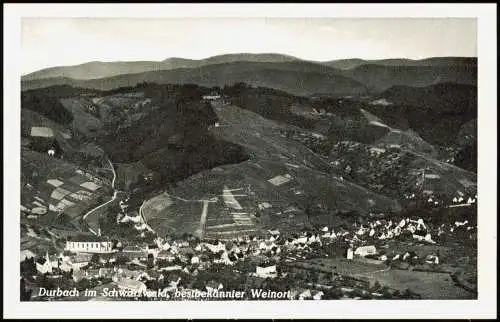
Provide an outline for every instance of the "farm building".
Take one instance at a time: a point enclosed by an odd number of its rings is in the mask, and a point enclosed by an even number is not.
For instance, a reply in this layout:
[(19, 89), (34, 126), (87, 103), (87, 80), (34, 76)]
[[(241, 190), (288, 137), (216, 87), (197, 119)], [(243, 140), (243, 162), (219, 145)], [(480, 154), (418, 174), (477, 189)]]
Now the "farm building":
[(208, 95), (204, 95), (202, 96), (203, 100), (212, 101), (217, 100), (221, 98), (221, 95), (219, 93), (215, 92), (212, 92)]
[(357, 248), (354, 254), (363, 257), (369, 255), (373, 255), (377, 253), (375, 246), (371, 245), (369, 246), (362, 246)]
[(142, 294), (142, 293), (146, 292), (147, 288), (145, 284), (139, 281), (134, 280), (130, 279), (121, 279), (115, 282), (120, 289), (122, 289), (135, 292), (138, 294)]
[(292, 180), (292, 176), (290, 174), (287, 174), (283, 175), (279, 175), (275, 177), (268, 180), (268, 182), (276, 186), (279, 186)]
[(255, 275), (262, 278), (273, 278), (277, 277), (277, 274), (276, 265), (273, 265), (269, 266), (257, 266)]

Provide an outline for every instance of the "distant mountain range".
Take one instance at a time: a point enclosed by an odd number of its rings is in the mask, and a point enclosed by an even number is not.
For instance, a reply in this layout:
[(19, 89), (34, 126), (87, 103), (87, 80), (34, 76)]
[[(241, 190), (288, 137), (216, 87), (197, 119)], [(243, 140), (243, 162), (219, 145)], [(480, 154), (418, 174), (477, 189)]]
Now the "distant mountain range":
[(464, 57), (438, 57), (419, 60), (401, 59), (370, 60), (354, 59), (335, 60), (327, 62), (306, 61), (292, 56), (277, 54), (250, 54), (244, 53), (222, 55), (199, 60), (179, 58), (169, 58), (162, 61), (113, 62), (91, 62), (79, 65), (48, 68), (22, 76), (22, 89), (26, 90), (58, 85), (67, 85), (104, 90), (112, 89), (124, 86), (133, 86), (139, 82), (176, 83), (182, 84), (191, 83), (203, 86), (216, 86), (231, 85), (237, 82), (245, 82), (251, 85), (267, 87), (286, 91), (296, 95), (330, 94), (335, 95), (361, 95), (371, 92), (380, 92), (395, 85), (400, 85), (420, 87), (446, 82), (475, 85), (477, 81), (477, 59)]
[(231, 62), (199, 67), (152, 71), (140, 73), (120, 75), (107, 78), (102, 78), (87, 80), (79, 80), (71, 78), (46, 78), (22, 81), (22, 89), (33, 89), (57, 85), (69, 85), (77, 87), (107, 90), (123, 87), (134, 86), (142, 82), (148, 82), (162, 84), (194, 84), (208, 87), (230, 85), (240, 82), (255, 86), (267, 87), (285, 91), (297, 95), (305, 96), (320, 92), (339, 95), (362, 94), (367, 93), (367, 87), (357, 80), (344, 76), (336, 70), (322, 65), (302, 61), (273, 63), (265, 62)]
[(370, 60), (358, 59), (360, 58), (334, 60), (321, 63), (327, 66), (343, 70), (352, 69), (364, 65), (398, 66), (412, 66), (417, 67), (428, 66), (456, 66), (460, 65), (477, 66), (477, 57), (433, 57), (417, 60), (399, 58), (401, 59), (390, 59)]
[(198, 60), (181, 58), (175, 57), (166, 59), (162, 61), (141, 61), (119, 62), (103, 62), (95, 61), (73, 66), (61, 66), (44, 69), (22, 76), (22, 80), (30, 80), (46, 78), (64, 77), (83, 80), (111, 77), (119, 75), (128, 74), (140, 73), (152, 71), (167, 70), (182, 68), (197, 68), (210, 65), (222, 64), (236, 62), (257, 62), (278, 63), (294, 61), (300, 61), (300, 59), (290, 56), (278, 54), (253, 54), (244, 53), (240, 54), (232, 54), (220, 55)]

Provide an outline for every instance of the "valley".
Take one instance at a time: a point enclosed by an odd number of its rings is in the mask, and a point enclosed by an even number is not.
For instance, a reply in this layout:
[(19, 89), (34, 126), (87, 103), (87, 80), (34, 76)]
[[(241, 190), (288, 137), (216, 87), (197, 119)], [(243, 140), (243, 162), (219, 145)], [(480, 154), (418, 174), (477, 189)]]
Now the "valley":
[[(350, 298), (384, 293), (384, 297), (399, 298), (406, 288), (424, 298), (472, 298), (474, 294), (449, 282), (450, 275), (471, 290), (475, 282), (463, 282), (474, 270), (477, 211), (477, 100), (475, 60), (448, 58), (414, 61), (359, 61), (320, 63), (273, 55), (247, 55), (235, 56), (228, 55), (203, 61), (174, 59), (158, 62), (98, 63), (41, 71), (22, 77), (21, 110), (21, 250), (33, 252), (37, 260), (42, 262), (46, 253), (64, 253), (70, 240), (96, 238), (113, 246), (112, 258), (126, 257), (122, 266), (138, 268), (149, 274), (148, 284), (157, 284), (163, 261), (183, 267), (184, 289), (195, 288), (193, 270), (211, 272), (213, 280), (223, 277), (211, 271), (212, 267), (244, 265), (237, 278), (255, 278), (245, 265), (277, 265), (287, 272), (277, 279), (305, 288), (301, 274), (315, 274), (326, 265), (342, 267), (349, 250), (376, 245), (378, 251), (371, 256), (359, 255), (345, 265), (363, 273), (375, 260), (380, 267), (366, 281), (346, 269), (339, 273), (344, 279), (320, 275), (319, 280)], [(452, 257), (431, 265), (427, 256), (436, 256), (440, 247), (464, 249), (465, 264), (458, 264)], [(427, 249), (413, 261), (397, 259), (411, 249)], [(375, 279), (388, 289), (375, 290), (371, 284)], [(434, 287), (426, 287), (434, 277), (442, 282)], [(108, 263), (89, 263), (91, 267), (105, 268)], [(286, 274), (296, 276), (298, 283), (287, 281)], [(414, 274), (407, 265), (425, 270)], [(446, 294), (437, 294), (439, 287), (446, 288)], [(334, 299), (336, 293), (325, 291)]]

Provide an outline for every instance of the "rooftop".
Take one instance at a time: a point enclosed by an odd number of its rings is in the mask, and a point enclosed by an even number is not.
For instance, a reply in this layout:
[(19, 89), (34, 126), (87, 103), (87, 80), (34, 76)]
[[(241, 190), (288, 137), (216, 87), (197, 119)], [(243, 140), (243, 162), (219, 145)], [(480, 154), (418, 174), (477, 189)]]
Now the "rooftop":
[(92, 234), (87, 234), (89, 235), (81, 235), (69, 236), (67, 237), (67, 241), (78, 242), (100, 242), (109, 241), (104, 238), (96, 236)]

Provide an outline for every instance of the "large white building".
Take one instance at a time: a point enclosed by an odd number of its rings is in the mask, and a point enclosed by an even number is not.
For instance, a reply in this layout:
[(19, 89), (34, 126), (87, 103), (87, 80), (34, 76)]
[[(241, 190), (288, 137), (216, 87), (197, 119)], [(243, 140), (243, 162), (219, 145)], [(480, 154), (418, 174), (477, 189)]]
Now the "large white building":
[(95, 236), (78, 236), (66, 241), (66, 245), (65, 250), (73, 252), (94, 253), (108, 253), (112, 252), (112, 242), (101, 239)]

